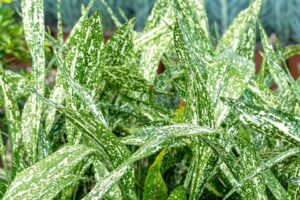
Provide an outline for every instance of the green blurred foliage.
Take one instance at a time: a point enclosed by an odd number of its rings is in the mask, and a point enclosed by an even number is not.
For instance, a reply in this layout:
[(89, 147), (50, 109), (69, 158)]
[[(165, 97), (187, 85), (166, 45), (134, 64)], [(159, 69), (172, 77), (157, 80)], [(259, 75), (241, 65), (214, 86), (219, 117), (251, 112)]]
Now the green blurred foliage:
[[(288, 42), (290, 39), (294, 42), (300, 42), (300, 11), (299, 13), (300, 5), (300, 1), (296, 0), (265, 0), (263, 2), (262, 9), (260, 15), (260, 19), (269, 34), (274, 33), (284, 42)], [(212, 0), (206, 2), (207, 11), (209, 20), (211, 25), (217, 24), (219, 30), (222, 34), (228, 27), (239, 12), (247, 7), (252, 0)], [(211, 26), (211, 31), (215, 31), (213, 26)]]
[[(269, 34), (274, 33), (284, 42), (291, 40), (295, 42), (300, 42), (300, 34), (298, 30), (300, 30), (300, 1), (296, 0), (288, 0), (290, 1), (282, 0), (265, 0), (263, 3), (260, 19)], [(211, 31), (215, 32), (214, 24), (218, 24), (218, 28), (221, 34), (228, 28), (228, 26), (240, 11), (248, 7), (251, 0), (211, 0), (206, 2), (206, 8), (209, 21), (211, 25)], [(125, 14), (127, 18), (136, 17), (137, 21), (136, 20), (135, 30), (142, 30), (149, 14), (154, 4), (154, 0), (105, 0), (112, 9), (118, 18), (122, 19), (119, 9), (121, 9)], [(81, 4), (87, 5), (90, 0), (62, 0), (62, 14), (64, 30), (69, 32), (81, 15)], [(57, 8), (55, 0), (45, 0), (45, 8), (46, 22), (54, 27), (57, 20)], [(110, 31), (116, 29), (109, 15), (101, 3), (97, 1), (94, 6), (93, 11), (100, 9), (103, 16), (103, 23), (106, 30)], [(12, 5), (18, 5), (21, 0), (16, 0)]]
[(24, 37), (22, 25), (21, 25), (16, 21), (14, 17), (15, 13), (12, 8), (0, 4), (0, 28), (1, 32), (0, 37), (0, 62), (7, 64), (16, 60), (25, 62), (28, 58), (28, 54), (26, 49), (26, 45)]

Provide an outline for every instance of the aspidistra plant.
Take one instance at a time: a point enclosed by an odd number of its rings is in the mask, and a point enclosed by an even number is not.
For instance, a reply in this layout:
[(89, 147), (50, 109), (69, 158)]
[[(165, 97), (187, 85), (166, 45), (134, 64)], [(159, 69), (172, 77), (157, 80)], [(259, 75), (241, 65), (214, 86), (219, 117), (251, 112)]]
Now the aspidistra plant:
[[(168, 200), (183, 199), (195, 200), (200, 199), (299, 199), (299, 174), (300, 82), (292, 78), (285, 63), (286, 59), (299, 53), (299, 45), (273, 48), (263, 28), (258, 21), (262, 0), (256, 0), (236, 17), (228, 29), (214, 46), (206, 14), (204, 0), (157, 0), (143, 32), (134, 31), (134, 19), (127, 20), (123, 25), (113, 16), (118, 29), (105, 44), (103, 37), (101, 15), (99, 11), (89, 15), (95, 0), (82, 9), (82, 15), (65, 42), (62, 38), (60, 4), (58, 0), (58, 38), (54, 39), (44, 31), (43, 0), (22, 0), (22, 10), (26, 40), (32, 56), (32, 75), (29, 81), (0, 68), (1, 104), (5, 110), (8, 144), (0, 142), (0, 150), (4, 171), (0, 188), (3, 199), (142, 199), (164, 199)], [(53, 51), (53, 61), (57, 67), (56, 84), (51, 90), (45, 83), (46, 77), (44, 46), (45, 39), (51, 44)], [(257, 76), (253, 63), (257, 30), (260, 34), (264, 59), (261, 70)], [(177, 110), (158, 101), (161, 97), (176, 98), (174, 91), (179, 94), (182, 101)], [(161, 75), (156, 75), (156, 69), (161, 60), (165, 62), (166, 72)], [(17, 102), (20, 97), (27, 98), (24, 108), (20, 111)], [(275, 82), (279, 87), (271, 91), (270, 85)], [(20, 95), (20, 90), (13, 90), (19, 87), (27, 91)], [(12, 164), (7, 158), (6, 153), (11, 156)]]

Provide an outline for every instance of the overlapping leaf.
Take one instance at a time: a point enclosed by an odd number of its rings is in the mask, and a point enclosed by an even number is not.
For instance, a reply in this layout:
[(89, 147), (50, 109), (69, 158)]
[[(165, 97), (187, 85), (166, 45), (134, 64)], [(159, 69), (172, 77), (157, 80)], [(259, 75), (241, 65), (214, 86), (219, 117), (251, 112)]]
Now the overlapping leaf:
[(185, 131), (176, 130), (176, 125), (175, 127), (169, 126), (171, 127), (165, 127), (161, 129), (159, 128), (150, 129), (151, 132), (158, 132), (162, 133), (157, 136), (152, 137), (131, 156), (120, 166), (108, 175), (100, 182), (97, 183), (94, 188), (84, 199), (89, 200), (95, 198), (100, 198), (104, 197), (105, 193), (125, 174), (129, 167), (131, 163), (149, 156), (181, 140), (187, 138), (198, 135), (205, 134), (214, 133), (214, 131), (208, 128), (204, 127), (199, 127), (199, 130), (194, 132), (193, 131), (188, 133), (184, 132)]
[[(32, 74), (34, 85), (34, 87), (39, 93), (44, 94), (45, 82), (45, 55), (44, 48), (45, 26), (44, 22), (43, 1), (41, 0), (22, 0), (22, 13), (24, 28), (25, 35), (28, 46), (31, 53), (33, 66), (32, 67)], [(38, 153), (37, 154), (38, 139), (40, 132), (41, 125), (40, 127), (43, 108), (42, 104), (34, 93), (29, 98), (25, 105), (22, 115), (22, 128), (21, 130), (22, 140), (24, 143), (26, 153), (30, 160), (31, 164), (37, 161)]]
[[(116, 136), (112, 133), (96, 118), (85, 112), (77, 112), (67, 109), (62, 106), (48, 100), (41, 96), (39, 97), (46, 103), (56, 108), (60, 112), (61, 112), (67, 116), (71, 123), (83, 133), (83, 137), (87, 138), (94, 144), (96, 149), (101, 152), (102, 158), (104, 161), (105, 159), (109, 169), (113, 169), (117, 167), (121, 164), (128, 158), (130, 154), (128, 149), (120, 142)], [(133, 168), (130, 166), (128, 166), (128, 171), (124, 177), (121, 181), (121, 187), (124, 198), (134, 198), (133, 183)]]
[(263, 134), (267, 134), (278, 137), (284, 140), (291, 142), (295, 144), (299, 144), (300, 140), (299, 133), (300, 128), (299, 126), (300, 118), (297, 116), (291, 115), (287, 113), (284, 113), (280, 111), (269, 111), (259, 107), (231, 100), (224, 100), (232, 109), (238, 116), (240, 121), (247, 126)]
[(86, 147), (81, 145), (74, 146), (67, 146), (61, 149), (54, 154), (41, 161), (18, 174), (5, 194), (3, 199), (18, 200), (47, 199), (51, 199), (55, 197), (66, 187), (71, 184), (75, 181), (78, 181), (78, 178), (72, 174), (76, 166), (80, 163), (86, 161), (94, 155), (96, 151), (95, 149)]
[(162, 56), (168, 49), (170, 45), (173, 38), (173, 35), (170, 29), (173, 25), (175, 20), (174, 13), (172, 6), (172, 1), (164, 0), (157, 0), (148, 19), (148, 21), (144, 28), (144, 32), (136, 36), (134, 41), (135, 43), (135, 50), (140, 57), (139, 65), (139, 69), (144, 78), (153, 84), (155, 78), (158, 65)]
[(243, 11), (237, 16), (229, 27), (223, 35), (221, 41), (220, 45), (224, 48), (230, 48), (235, 51), (240, 55), (250, 60), (253, 59), (256, 41), (256, 24), (262, 3), (262, 0), (255, 0), (248, 8)]

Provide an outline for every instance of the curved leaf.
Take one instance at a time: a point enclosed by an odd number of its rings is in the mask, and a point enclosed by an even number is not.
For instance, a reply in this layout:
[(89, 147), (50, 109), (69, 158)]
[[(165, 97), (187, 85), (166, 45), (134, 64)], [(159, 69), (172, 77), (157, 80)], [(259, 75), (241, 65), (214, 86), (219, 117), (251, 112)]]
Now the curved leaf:
[(276, 136), (281, 138), (285, 140), (299, 145), (300, 139), (299, 133), (300, 127), (300, 117), (295, 116), (279, 111), (269, 111), (262, 108), (236, 101), (227, 99), (223, 99), (231, 108), (237, 115), (240, 121), (245, 125), (263, 134), (268, 134), (272, 136)]
[(182, 186), (177, 187), (174, 191), (173, 190), (167, 200), (187, 200), (185, 188)]
[(95, 199), (99, 199), (103, 198), (106, 193), (113, 185), (117, 183), (120, 178), (125, 174), (129, 167), (131, 163), (137, 161), (155, 153), (175, 143), (190, 137), (197, 136), (204, 134), (211, 134), (216, 133), (211, 129), (203, 127), (199, 127), (199, 131), (195, 132), (188, 133), (181, 131), (177, 131), (176, 127), (168, 126), (161, 129), (157, 128), (151, 129), (151, 132), (158, 132), (162, 133), (157, 136), (152, 137), (142, 146), (131, 156), (120, 166), (103, 179), (102, 181), (97, 183), (94, 188), (84, 199), (87, 200)]
[(253, 170), (242, 179), (244, 180), (241, 181), (230, 190), (224, 199), (226, 199), (232, 195), (236, 190), (242, 186), (249, 180), (253, 178), (264, 171), (270, 168), (276, 164), (280, 162), (289, 157), (296, 155), (300, 153), (300, 148), (293, 148), (289, 150), (280, 154), (277, 156), (263, 163), (254, 170)]
[(90, 148), (80, 145), (74, 146), (68, 146), (64, 147), (50, 156), (44, 159), (32, 166), (19, 173), (13, 181), (4, 196), (2, 200), (28, 200), (37, 199), (35, 200), (51, 199), (55, 197), (61, 191), (66, 187), (79, 179), (72, 174), (72, 173), (75, 168), (78, 164), (87, 160), (96, 153), (96, 149)]
[(157, 200), (166, 200), (167, 198), (168, 193), (167, 191), (167, 187), (163, 179), (160, 169), (163, 159), (163, 158), (166, 153), (165, 149), (159, 153), (154, 162), (150, 167), (144, 184), (144, 188), (143, 199), (146, 200), (154, 199)]

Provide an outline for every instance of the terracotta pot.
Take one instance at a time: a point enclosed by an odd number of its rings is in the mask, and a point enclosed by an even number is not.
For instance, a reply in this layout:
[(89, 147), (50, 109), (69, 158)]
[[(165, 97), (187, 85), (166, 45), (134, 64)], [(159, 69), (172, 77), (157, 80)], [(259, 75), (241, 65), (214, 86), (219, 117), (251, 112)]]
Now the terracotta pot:
[(296, 55), (298, 56), (291, 57), (291, 58), (287, 60), (287, 63), (289, 67), (289, 69), (291, 73), (291, 74), (296, 81), (297, 79), (300, 75), (300, 55)]
[[(298, 56), (291, 57), (291, 58), (287, 60), (287, 64), (291, 73), (291, 74), (296, 81), (299, 76), (300, 76), (300, 55), (296, 55)], [(263, 59), (259, 52), (259, 50), (256, 50), (255, 54), (255, 58), (256, 72), (257, 73), (259, 72)]]

